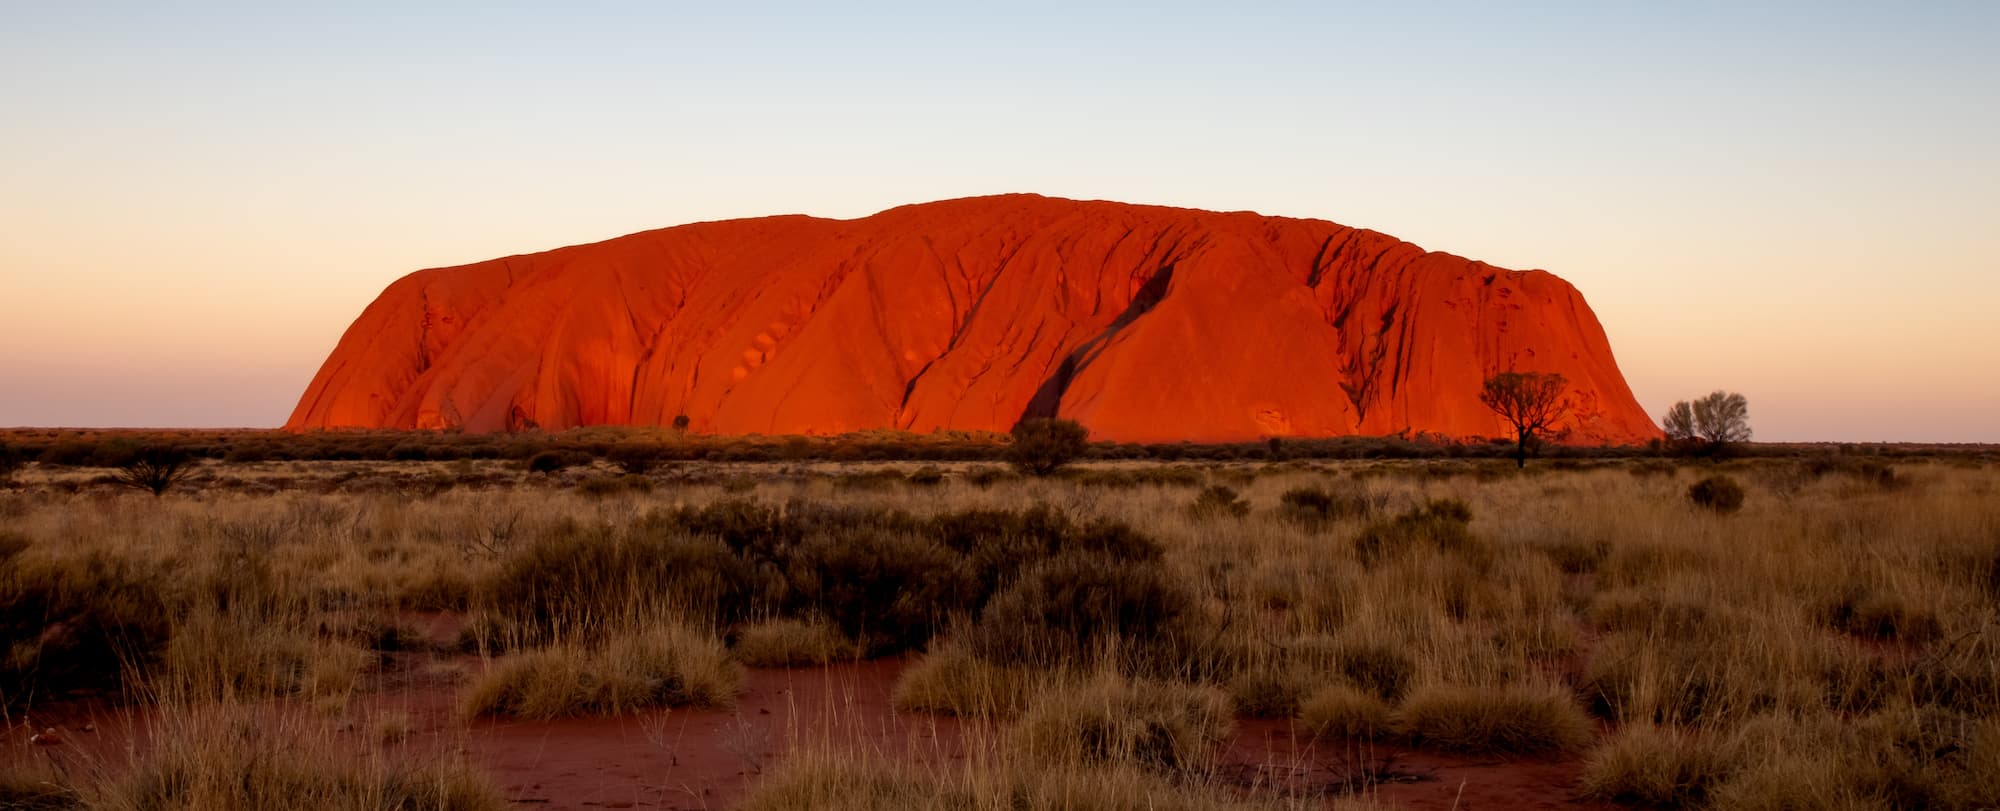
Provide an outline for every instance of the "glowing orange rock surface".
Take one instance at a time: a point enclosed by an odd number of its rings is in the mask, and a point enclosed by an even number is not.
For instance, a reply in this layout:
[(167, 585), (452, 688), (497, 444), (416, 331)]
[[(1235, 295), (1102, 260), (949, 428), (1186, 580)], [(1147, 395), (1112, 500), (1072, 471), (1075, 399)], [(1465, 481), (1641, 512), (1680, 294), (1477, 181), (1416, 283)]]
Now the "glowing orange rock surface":
[(1096, 438), (1130, 441), (1234, 441), (1276, 436), (1384, 435), (1406, 430), (1458, 437), (1509, 435), (1477, 398), (1484, 377), (1505, 370), (1559, 372), (1570, 380), (1571, 442), (1639, 442), (1659, 434), (1619, 373), (1601, 326), (1574, 287), (1546, 272), (1505, 270), (1330, 222), (1010, 194), (907, 206), (851, 221), (785, 216), (685, 225), (540, 253), (414, 273), (393, 283), (353, 323), (303, 395), (286, 428), (453, 428), (481, 432), (605, 424), (664, 425), (685, 414), (696, 431), (721, 434), (833, 434), (866, 429), (1006, 431), (1023, 416), (1057, 415), (1082, 421)]

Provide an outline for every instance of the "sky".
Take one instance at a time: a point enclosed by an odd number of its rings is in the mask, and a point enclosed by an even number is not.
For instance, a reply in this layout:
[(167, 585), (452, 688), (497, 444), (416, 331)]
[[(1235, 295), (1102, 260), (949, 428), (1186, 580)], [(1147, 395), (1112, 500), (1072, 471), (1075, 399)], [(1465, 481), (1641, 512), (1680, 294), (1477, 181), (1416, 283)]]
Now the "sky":
[(1508, 267), (1549, 269), (1577, 285), (1605, 325), (1621, 369), (1649, 414), (1718, 388), (1745, 393), (1759, 440), (2000, 442), (2000, 30), (2000, 3), (1190, 3), (338, 3), (0, 3), (0, 426), (272, 427), (280, 424), (351, 319), (401, 274), (689, 222), (789, 212), (852, 218), (906, 203), (1012, 191), (1326, 219)]

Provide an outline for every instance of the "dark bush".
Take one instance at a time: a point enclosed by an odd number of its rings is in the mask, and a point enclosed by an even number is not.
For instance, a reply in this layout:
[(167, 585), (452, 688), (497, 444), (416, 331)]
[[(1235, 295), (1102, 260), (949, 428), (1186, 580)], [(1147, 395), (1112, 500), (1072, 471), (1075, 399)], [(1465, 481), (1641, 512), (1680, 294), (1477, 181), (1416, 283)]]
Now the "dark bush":
[(787, 587), (782, 613), (787, 616), (823, 615), (871, 656), (900, 652), (923, 645), (961, 604), (966, 593), (963, 558), (937, 543), (909, 533), (859, 527), (840, 532), (817, 534), (790, 548), (783, 564)]
[(1094, 553), (1070, 553), (1040, 563), (991, 600), (970, 633), (974, 653), (988, 660), (1048, 667), (1088, 662), (1114, 644), (1126, 663), (1141, 667), (1170, 667), (1187, 662), (1198, 623), (1196, 597), (1160, 564), (1143, 564)]
[(158, 444), (139, 447), (130, 451), (125, 457), (115, 462), (116, 472), (113, 480), (119, 485), (147, 491), (158, 497), (184, 479), (192, 471), (194, 460), (190, 453), (176, 446)]
[(1333, 656), (1335, 669), (1354, 685), (1392, 702), (1401, 698), (1410, 688), (1416, 672), (1416, 663), (1405, 651), (1387, 645), (1368, 643), (1347, 643), (1336, 648)]
[(932, 487), (942, 484), (945, 480), (945, 474), (943, 470), (933, 465), (925, 465), (914, 470), (907, 474), (907, 480), (909, 484), (921, 487)]
[(1338, 491), (1308, 486), (1290, 489), (1281, 495), (1278, 511), (1281, 518), (1307, 527), (1316, 528), (1333, 521), (1351, 517), (1366, 517), (1374, 511), (1374, 501), (1356, 485)]
[(496, 573), (483, 587), (480, 600), (491, 613), (515, 622), (540, 639), (556, 634), (576, 636), (604, 630), (631, 609), (651, 606), (713, 613), (720, 622), (736, 621), (750, 615), (759, 595), (773, 590), (770, 579), (715, 538), (692, 536), (679, 532), (636, 529), (625, 536), (602, 531), (555, 531), (505, 556)]
[(988, 466), (978, 466), (967, 470), (964, 475), (965, 481), (976, 486), (984, 488), (999, 482), (1011, 479), (1018, 478), (1017, 474), (998, 467)]
[(143, 670), (167, 642), (170, 612), (150, 573), (132, 561), (98, 554), (52, 561), (17, 559), (27, 544), (17, 536), (0, 536), (0, 649), (8, 653), (0, 658), (0, 707), (18, 706), (46, 693), (53, 694), (118, 686), (126, 674)]
[(431, 449), (426, 445), (415, 443), (401, 443), (390, 448), (387, 455), (390, 460), (401, 461), (425, 461), (432, 458)]
[(1024, 473), (1037, 476), (1049, 475), (1084, 454), (1088, 448), (1088, 431), (1080, 424), (1070, 419), (1024, 419), (1013, 428), (1009, 457), (1013, 464)]
[(539, 452), (530, 457), (525, 465), (529, 473), (553, 474), (569, 468), (589, 464), (591, 460), (588, 456), (572, 451), (549, 450)]
[(15, 473), (25, 462), (25, 455), (7, 443), (0, 442), (0, 486), (9, 483)]
[(923, 532), (966, 557), (969, 575), (967, 608), (976, 612), (992, 595), (1013, 582), (1019, 572), (1043, 560), (1070, 552), (1088, 552), (1119, 560), (1149, 563), (1159, 561), (1163, 550), (1157, 542), (1122, 523), (1100, 519), (1082, 523), (1047, 505), (1036, 505), (1023, 511), (975, 510), (941, 514), (930, 519)]
[(1477, 545), (1469, 530), (1472, 510), (1463, 502), (1453, 498), (1433, 501), (1388, 520), (1369, 524), (1354, 540), (1357, 556), (1367, 565), (1420, 545), (1429, 544), (1445, 551), (1466, 551)]
[(1735, 480), (1729, 476), (1717, 474), (1706, 477), (1691, 485), (1687, 492), (1687, 496), (1692, 503), (1699, 507), (1721, 514), (1731, 514), (1741, 509), (1745, 498), (1744, 488)]
[(662, 461), (662, 450), (652, 445), (634, 443), (614, 446), (605, 455), (606, 460), (617, 466), (626, 474), (640, 476), (647, 474)]

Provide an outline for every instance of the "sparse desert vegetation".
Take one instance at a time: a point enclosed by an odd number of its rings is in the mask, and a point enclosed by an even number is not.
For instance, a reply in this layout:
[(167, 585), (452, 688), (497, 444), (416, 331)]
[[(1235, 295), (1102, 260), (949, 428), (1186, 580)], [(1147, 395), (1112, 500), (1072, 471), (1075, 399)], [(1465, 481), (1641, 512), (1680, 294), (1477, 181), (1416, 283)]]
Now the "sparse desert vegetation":
[[(466, 740), (498, 725), (651, 719), (698, 712), (729, 720), (752, 677), (882, 661), (897, 714), (961, 731), (964, 757), (914, 757), (898, 745), (859, 749), (739, 736), (744, 808), (1178, 808), (1425, 807), (1407, 788), (1428, 775), (1395, 758), (1557, 764), (1542, 792), (1575, 800), (1667, 808), (1990, 808), (2000, 794), (2000, 459), (1975, 452), (1911, 455), (1759, 453), (1753, 445), (1728, 458), (1556, 456), (1518, 471), (1505, 446), (1422, 459), (1313, 459), (1308, 442), (1257, 445), (1230, 459), (1090, 459), (1021, 477), (994, 455), (939, 453), (889, 462), (820, 459), (842, 445), (780, 461), (695, 460), (678, 444), (600, 452), (542, 445), (526, 457), (260, 462), (203, 452), (160, 494), (123, 486), (93, 451), (15, 440), (11, 458), (27, 458), (0, 487), (0, 696), (8, 721), (0, 804), (40, 808), (491, 808), (526, 790), (464, 752)], [(146, 719), (111, 747), (61, 723), (90, 709)], [(387, 696), (437, 696), (435, 713), (382, 705)], [(1241, 753), (1248, 739), (1284, 742), (1263, 764)]]

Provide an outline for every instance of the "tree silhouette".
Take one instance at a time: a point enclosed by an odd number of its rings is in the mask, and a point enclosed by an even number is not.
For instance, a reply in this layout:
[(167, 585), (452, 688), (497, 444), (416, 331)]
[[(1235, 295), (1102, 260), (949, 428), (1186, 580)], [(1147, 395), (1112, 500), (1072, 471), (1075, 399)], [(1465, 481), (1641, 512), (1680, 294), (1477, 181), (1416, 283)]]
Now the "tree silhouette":
[(1088, 430), (1076, 421), (1061, 419), (1031, 418), (1023, 420), (1012, 431), (1013, 443), (1009, 450), (1010, 459), (1021, 471), (1037, 476), (1049, 475), (1085, 452), (1088, 446)]
[(1748, 441), (1753, 436), (1748, 421), (1747, 399), (1743, 394), (1718, 390), (1692, 401), (1681, 401), (1674, 404), (1662, 419), (1663, 428), (1670, 439), (1683, 448), (1692, 448), (1699, 441), (1709, 453), (1721, 452), (1730, 444)]
[(139, 448), (119, 464), (113, 479), (120, 485), (148, 491), (158, 498), (192, 471), (194, 459), (185, 449), (166, 445), (152, 445)]
[(1545, 432), (1568, 411), (1562, 395), (1566, 392), (1566, 380), (1561, 374), (1507, 371), (1496, 374), (1485, 380), (1480, 396), (1481, 403), (1506, 420), (1514, 427), (1517, 436), (1516, 465), (1524, 469), (1530, 442)]

